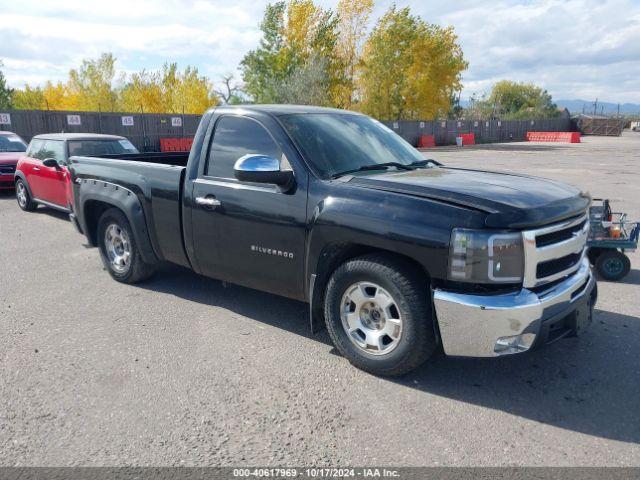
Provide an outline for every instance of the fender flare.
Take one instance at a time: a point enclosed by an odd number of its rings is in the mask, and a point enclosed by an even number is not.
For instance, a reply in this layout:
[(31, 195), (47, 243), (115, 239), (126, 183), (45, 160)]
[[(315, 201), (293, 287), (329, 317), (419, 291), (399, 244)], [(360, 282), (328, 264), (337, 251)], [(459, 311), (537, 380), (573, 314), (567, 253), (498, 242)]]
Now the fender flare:
[(110, 205), (122, 211), (127, 218), (132, 229), (135, 241), (140, 251), (141, 256), (145, 263), (153, 265), (159, 263), (159, 258), (152, 246), (143, 209), (140, 201), (135, 193), (128, 189), (119, 185), (99, 180), (84, 180), (81, 185), (80, 194), (80, 209), (82, 213), (81, 226), (91, 244), (95, 243), (90, 237), (89, 231), (86, 220), (86, 207), (88, 202), (95, 201)]

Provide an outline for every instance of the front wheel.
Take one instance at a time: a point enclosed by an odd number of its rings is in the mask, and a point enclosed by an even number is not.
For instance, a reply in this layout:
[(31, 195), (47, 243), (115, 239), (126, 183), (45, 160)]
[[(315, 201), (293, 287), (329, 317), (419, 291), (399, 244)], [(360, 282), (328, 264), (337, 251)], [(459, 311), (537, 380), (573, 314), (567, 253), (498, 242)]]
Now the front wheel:
[(113, 208), (103, 213), (98, 223), (97, 238), (102, 261), (112, 277), (119, 282), (132, 284), (143, 280), (151, 276), (154, 272), (153, 266), (144, 262), (137, 247), (131, 227), (125, 215), (119, 209)]
[(390, 376), (402, 375), (418, 367), (435, 352), (437, 344), (434, 332), (432, 306), (426, 276), (407, 262), (384, 255), (375, 254), (361, 257), (348, 261), (337, 269), (330, 278), (327, 288), (324, 311), (327, 328), (336, 348), (356, 367), (377, 375)]
[(32, 199), (29, 193), (29, 191), (22, 179), (18, 179), (15, 184), (16, 199), (19, 206), (22, 210), (27, 211), (32, 211), (36, 209), (37, 205)]
[(615, 250), (607, 250), (599, 255), (595, 263), (596, 270), (603, 279), (611, 281), (616, 281), (621, 279), (629, 273), (631, 267), (629, 258), (622, 252)]

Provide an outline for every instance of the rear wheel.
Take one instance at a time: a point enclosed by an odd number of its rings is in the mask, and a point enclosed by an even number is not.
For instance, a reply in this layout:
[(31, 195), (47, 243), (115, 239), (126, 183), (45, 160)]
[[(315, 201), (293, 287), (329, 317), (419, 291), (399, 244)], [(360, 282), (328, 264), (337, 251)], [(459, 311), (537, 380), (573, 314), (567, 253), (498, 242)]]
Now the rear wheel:
[(433, 317), (429, 290), (425, 278), (409, 263), (384, 255), (368, 255), (348, 261), (334, 272), (329, 282), (325, 299), (325, 319), (328, 331), (337, 349), (356, 367), (377, 375), (394, 376), (406, 373), (416, 368), (434, 353), (437, 345), (433, 325)]
[(100, 252), (103, 263), (113, 278), (119, 282), (128, 283), (135, 283), (150, 277), (154, 272), (154, 267), (144, 262), (135, 241), (131, 227), (126, 217), (120, 210), (114, 208), (104, 212), (99, 221), (97, 233)]
[(598, 257), (595, 264), (596, 270), (603, 279), (612, 281), (616, 281), (621, 279), (629, 273), (631, 267), (629, 258), (622, 252), (615, 250), (608, 250), (601, 253)]
[(37, 205), (32, 199), (29, 193), (29, 191), (22, 179), (18, 179), (15, 184), (16, 199), (20, 208), (25, 211), (32, 211), (36, 209)]

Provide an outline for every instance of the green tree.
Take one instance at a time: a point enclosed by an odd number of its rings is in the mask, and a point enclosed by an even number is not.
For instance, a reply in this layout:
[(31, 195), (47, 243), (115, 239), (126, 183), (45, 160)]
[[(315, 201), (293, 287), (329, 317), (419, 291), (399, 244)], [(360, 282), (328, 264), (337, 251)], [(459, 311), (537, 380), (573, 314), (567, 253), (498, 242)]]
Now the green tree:
[(31, 87), (27, 85), (22, 89), (18, 89), (14, 91), (13, 98), (13, 105), (15, 109), (34, 110), (46, 109), (47, 107), (43, 90), (39, 87)]
[(272, 4), (267, 5), (263, 19), (260, 25), (262, 36), (258, 48), (247, 53), (241, 63), (241, 68), (246, 92), (258, 103), (275, 103), (275, 96), (274, 87), (288, 76), (287, 67), (284, 57), (284, 20), (286, 4), (283, 0)]
[(72, 69), (69, 73), (69, 79), (67, 86), (70, 95), (77, 97), (77, 109), (85, 111), (115, 110), (117, 99), (117, 95), (113, 86), (113, 82), (115, 75), (115, 57), (110, 53), (103, 53), (97, 60), (83, 60), (81, 66), (77, 69)]
[[(293, 95), (282, 87), (286, 85), (294, 85), (299, 92), (299, 86), (306, 85), (311, 91), (330, 90), (334, 84), (340, 81), (338, 61), (335, 51), (338, 34), (337, 28), (338, 20), (333, 12), (316, 6), (312, 0), (289, 0), (268, 5), (260, 26), (263, 35), (258, 48), (249, 52), (241, 62), (245, 91), (258, 103), (309, 103), (308, 97)], [(323, 104), (331, 104), (331, 96), (322, 94)], [(318, 102), (320, 97), (315, 96), (313, 101)]]
[(7, 84), (2, 70), (3, 66), (3, 63), (0, 59), (0, 109), (7, 110), (13, 108), (13, 89), (9, 88)]
[(530, 83), (522, 83), (506, 80), (495, 83), (488, 97), (480, 101), (480, 107), (483, 112), (490, 112), (495, 116), (507, 119), (548, 118), (557, 117), (561, 113), (557, 110), (557, 106), (553, 103), (551, 95), (545, 89)]
[(439, 115), (446, 115), (451, 107), (451, 96), (461, 88), (461, 74), (467, 66), (453, 29), (429, 24), (419, 17), (412, 15), (408, 7), (398, 9), (393, 5), (377, 23), (365, 45), (358, 78), (362, 100), (360, 108), (366, 113), (382, 120), (403, 119), (432, 119)]

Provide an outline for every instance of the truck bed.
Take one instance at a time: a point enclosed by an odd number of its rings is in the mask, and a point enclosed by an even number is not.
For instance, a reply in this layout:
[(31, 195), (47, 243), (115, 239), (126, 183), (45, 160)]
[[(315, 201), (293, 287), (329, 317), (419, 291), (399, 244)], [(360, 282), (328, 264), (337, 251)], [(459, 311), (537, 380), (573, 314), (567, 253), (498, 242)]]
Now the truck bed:
[(182, 237), (182, 189), (187, 153), (143, 153), (140, 154), (115, 155), (96, 157), (71, 157), (69, 167), (75, 182), (82, 186), (80, 198), (74, 198), (75, 207), (80, 207), (88, 198), (83, 197), (84, 193), (95, 196), (97, 186), (103, 185), (103, 188), (118, 186), (136, 196), (142, 209), (152, 246), (159, 259), (173, 262), (185, 266), (189, 265), (184, 249)]

